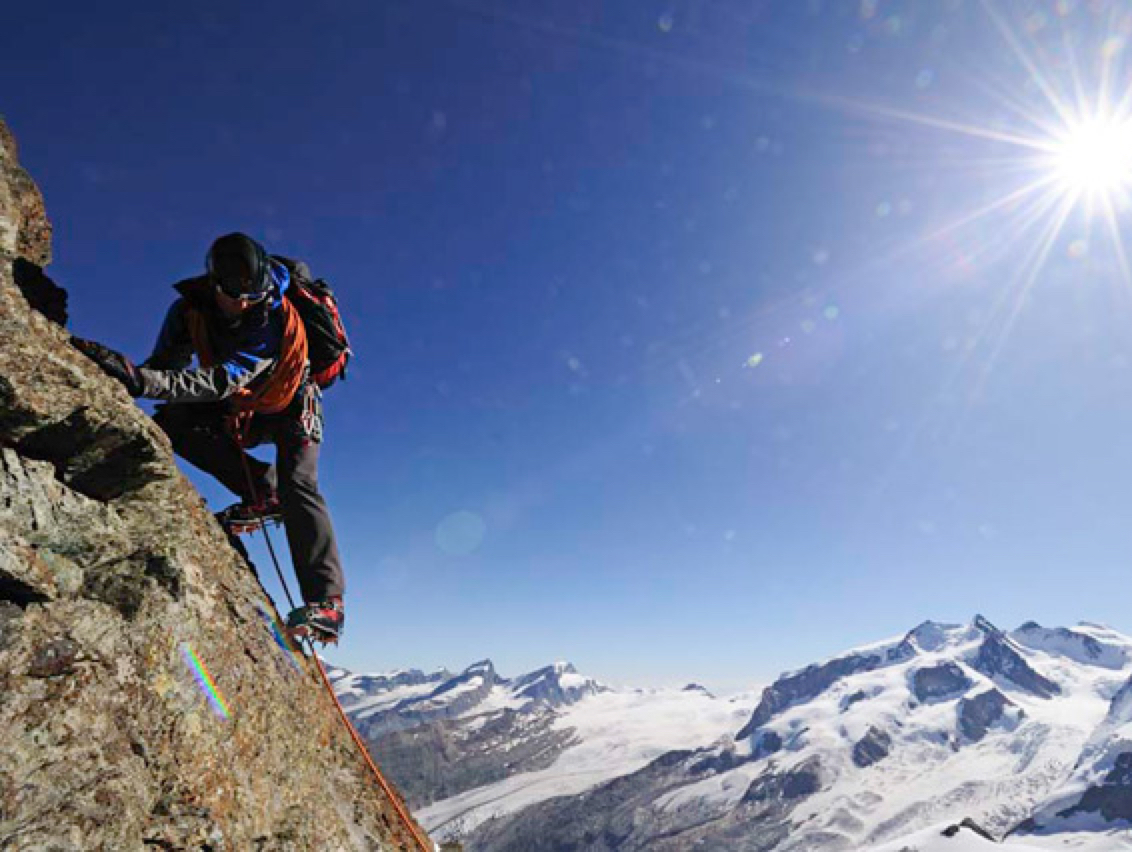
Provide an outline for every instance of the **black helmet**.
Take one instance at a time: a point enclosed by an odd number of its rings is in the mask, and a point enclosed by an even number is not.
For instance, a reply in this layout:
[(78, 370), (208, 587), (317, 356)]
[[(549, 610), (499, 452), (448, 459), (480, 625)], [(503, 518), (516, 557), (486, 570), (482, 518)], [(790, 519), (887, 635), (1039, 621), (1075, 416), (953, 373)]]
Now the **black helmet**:
[(206, 259), (208, 273), (226, 294), (235, 298), (245, 297), (260, 298), (269, 291), (272, 282), (269, 262), (264, 248), (256, 241), (242, 233), (232, 233), (219, 238), (212, 244)]

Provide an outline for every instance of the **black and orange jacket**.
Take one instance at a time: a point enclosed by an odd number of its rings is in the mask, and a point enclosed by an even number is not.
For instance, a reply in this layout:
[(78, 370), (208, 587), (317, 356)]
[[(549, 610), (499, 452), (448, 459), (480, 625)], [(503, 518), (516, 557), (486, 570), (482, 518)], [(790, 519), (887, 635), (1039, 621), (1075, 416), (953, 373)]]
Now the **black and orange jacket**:
[(307, 368), (307, 343), (302, 321), (285, 295), (290, 280), (285, 266), (272, 262), (273, 292), (263, 304), (253, 307), (234, 323), (226, 318), (216, 304), (212, 285), (206, 275), (189, 279), (174, 285), (181, 297), (170, 307), (153, 352), (140, 369), (144, 386), (143, 397), (177, 402), (201, 402), (229, 400), (235, 412), (275, 413), (287, 407), (305, 379)]

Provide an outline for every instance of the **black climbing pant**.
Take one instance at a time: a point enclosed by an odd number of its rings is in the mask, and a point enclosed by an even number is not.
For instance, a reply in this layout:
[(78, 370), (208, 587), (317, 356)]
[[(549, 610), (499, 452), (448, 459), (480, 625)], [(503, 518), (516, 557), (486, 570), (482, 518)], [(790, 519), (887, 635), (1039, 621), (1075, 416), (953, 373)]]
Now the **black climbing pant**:
[[(268, 464), (246, 453), (224, 427), (227, 407), (224, 403), (166, 403), (158, 407), (153, 419), (168, 434), (176, 454), (213, 477), (245, 501), (259, 503), (267, 493), (278, 494), (292, 560), (304, 601), (311, 604), (344, 594), (344, 579), (335, 534), (327, 505), (320, 492), (317, 473), (321, 433), (321, 417), (315, 405), (315, 418), (303, 417), (303, 401), (278, 414), (253, 416), (246, 443), (252, 447), (272, 440), (276, 446), (276, 464)], [(308, 393), (319, 393), (312, 386)], [(311, 412), (308, 398), (307, 413)]]

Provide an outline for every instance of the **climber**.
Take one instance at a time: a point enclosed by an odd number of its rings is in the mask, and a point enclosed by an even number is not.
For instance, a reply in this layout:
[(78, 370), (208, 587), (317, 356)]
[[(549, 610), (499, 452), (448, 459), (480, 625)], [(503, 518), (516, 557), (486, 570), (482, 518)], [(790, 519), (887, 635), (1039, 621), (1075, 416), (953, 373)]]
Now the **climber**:
[[(292, 300), (283, 296), (292, 282), (287, 265), (268, 255), (258, 241), (236, 232), (216, 239), (207, 255), (207, 272), (174, 285), (180, 295), (168, 312), (152, 355), (139, 366), (123, 355), (91, 341), (72, 338), (75, 345), (136, 397), (163, 400), (153, 417), (169, 437), (176, 453), (226, 486), (242, 499), (216, 516), (230, 533), (247, 532), (266, 522), (282, 520), (305, 605), (289, 613), (286, 624), (291, 636), (335, 643), (344, 628), (344, 580), (333, 525), (318, 483), (317, 470), (323, 427), (320, 388), (311, 380), (306, 331)], [(276, 464), (260, 461), (244, 450), (271, 440), (276, 445)]]

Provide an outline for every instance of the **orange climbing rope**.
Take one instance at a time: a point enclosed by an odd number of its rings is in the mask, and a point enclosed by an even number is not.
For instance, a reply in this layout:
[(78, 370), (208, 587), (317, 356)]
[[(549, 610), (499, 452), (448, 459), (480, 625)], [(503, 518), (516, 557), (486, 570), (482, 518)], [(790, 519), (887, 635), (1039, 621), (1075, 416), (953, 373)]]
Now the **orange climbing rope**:
[(433, 852), (435, 847), (417, 826), (402, 803), (397, 793), (387, 781), (369, 754), (368, 750), (350, 721), (336, 695), (320, 659), (314, 651), (312, 642), (310, 646), (311, 655), (315, 661), (323, 684), (334, 703), (339, 715), (368, 766), (388, 798), (393, 804), (400, 817), (424, 852)]
[[(386, 779), (370, 755), (364, 743), (342, 707), (318, 655), (315, 651), (313, 640), (307, 637), (306, 646), (315, 662), (322, 682), (348, 732), (378, 783), (407, 829), (423, 852), (434, 852), (435, 847), (414, 821), (401, 801), (400, 797)], [(261, 523), (261, 528), (266, 545), (287, 598), (294, 608), (294, 602), (267, 530), (267, 523)], [(256, 490), (241, 442), (236, 440), (240, 447), (245, 475), (254, 500)], [(294, 642), (292, 637), (285, 631), (289, 644)]]

